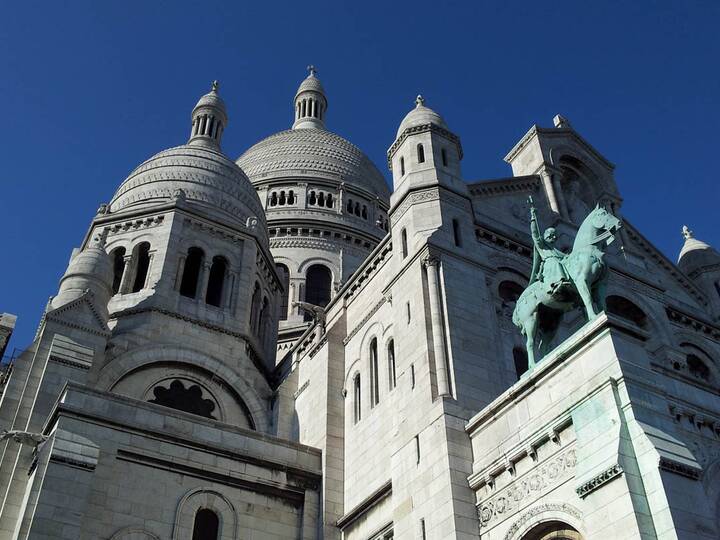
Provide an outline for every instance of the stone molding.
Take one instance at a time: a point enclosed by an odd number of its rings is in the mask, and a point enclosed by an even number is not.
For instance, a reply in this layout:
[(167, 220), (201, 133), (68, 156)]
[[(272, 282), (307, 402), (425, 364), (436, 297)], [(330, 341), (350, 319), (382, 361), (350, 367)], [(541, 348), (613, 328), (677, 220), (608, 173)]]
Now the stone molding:
[(683, 476), (695, 480), (699, 480), (701, 474), (701, 470), (679, 462), (663, 457), (661, 457), (659, 461), (659, 468), (662, 470)]
[(56, 356), (51, 354), (49, 357), (49, 361), (69, 366), (70, 367), (87, 371), (92, 367), (88, 364), (83, 364), (79, 362), (74, 362), (70, 360)]
[(540, 185), (540, 178), (536, 175), (526, 175), (528, 176), (512, 177), (495, 181), (483, 182), (479, 182), (468, 186), (471, 195), (484, 197), (511, 194), (517, 192), (537, 191)]
[(387, 151), (387, 162), (389, 170), (392, 170), (392, 157), (398, 149), (409, 136), (427, 132), (435, 133), (441, 135), (457, 145), (459, 160), (462, 160), (463, 156), (463, 149), (459, 137), (448, 130), (431, 123), (408, 127), (395, 141)]
[(440, 196), (438, 187), (434, 187), (429, 189), (412, 192), (405, 196), (404, 200), (395, 208), (391, 210), (390, 215), (393, 221), (398, 221), (411, 206), (418, 203), (436, 200), (439, 200)]
[(535, 517), (546, 512), (554, 512), (567, 514), (580, 521), (582, 520), (582, 515), (580, 511), (572, 505), (566, 504), (561, 504), (550, 503), (546, 504), (542, 504), (534, 507), (522, 514), (520, 518), (513, 523), (504, 537), (504, 540), (512, 540), (513, 537), (521, 528)]
[(614, 464), (586, 482), (576, 488), (576, 492), (580, 498), (583, 498), (600, 487), (623, 474), (624, 470), (619, 464)]
[(103, 232), (110, 236), (132, 230), (137, 230), (155, 227), (161, 225), (164, 221), (165, 215), (158, 215), (156, 216), (151, 216), (146, 218), (126, 221), (103, 227)]
[(669, 320), (676, 323), (687, 327), (701, 334), (705, 337), (710, 337), (716, 341), (720, 341), (720, 328), (697, 318), (682, 312), (672, 307), (668, 306), (666, 308), (666, 313)]
[(336, 522), (336, 526), (342, 530), (346, 528), (351, 524), (364, 515), (370, 510), (387, 497), (392, 495), (392, 482), (390, 479), (373, 492)]
[(538, 497), (544, 492), (560, 483), (564, 479), (570, 478), (576, 466), (576, 450), (571, 448), (560, 455), (556, 455), (537, 466), (521, 477), (513, 481), (493, 495), (486, 501), (478, 504), (477, 510), (481, 528), (486, 527), (493, 520), (515, 512), (524, 504), (527, 499)]
[(483, 226), (477, 225), (475, 227), (476, 240), (481, 241), (485, 241), (505, 249), (516, 253), (526, 258), (530, 258), (532, 254), (530, 247), (520, 242), (516, 241)]
[(348, 333), (347, 337), (343, 339), (343, 344), (347, 345), (352, 339), (360, 330), (370, 319), (384, 304), (388, 302), (388, 298), (384, 295), (381, 300), (376, 303), (366, 314), (358, 324)]

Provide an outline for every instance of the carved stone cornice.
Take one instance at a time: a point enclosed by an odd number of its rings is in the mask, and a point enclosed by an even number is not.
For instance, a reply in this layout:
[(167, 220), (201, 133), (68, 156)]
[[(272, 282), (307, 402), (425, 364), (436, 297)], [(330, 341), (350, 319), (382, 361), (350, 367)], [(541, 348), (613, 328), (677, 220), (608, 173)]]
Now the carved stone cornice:
[(614, 464), (594, 477), (584, 483), (576, 488), (576, 492), (579, 497), (583, 498), (600, 487), (623, 474), (624, 470), (619, 464)]
[(506, 195), (519, 192), (537, 191), (540, 185), (540, 181), (538, 175), (527, 175), (529, 176), (513, 177), (505, 179), (485, 181), (472, 184), (468, 186), (471, 195), (484, 197), (491, 196)]
[(398, 149), (409, 136), (427, 132), (436, 133), (456, 144), (460, 161), (463, 157), (463, 149), (459, 137), (448, 130), (431, 123), (428, 123), (407, 128), (403, 132), (395, 141), (387, 151), (387, 160), (388, 168), (392, 171), (392, 157)]
[(110, 236), (128, 231), (132, 231), (150, 228), (160, 226), (164, 221), (165, 215), (158, 215), (156, 216), (152, 216), (142, 219), (127, 220), (102, 227), (103, 232)]
[(659, 469), (683, 476), (694, 480), (698, 480), (701, 474), (701, 470), (679, 462), (663, 457), (661, 457), (659, 461)]
[(532, 252), (529, 246), (509, 238), (497, 232), (476, 224), (475, 231), (476, 237), (478, 241), (484, 241), (495, 245), (502, 248), (516, 253), (524, 257), (529, 258), (532, 256)]
[(693, 330), (717, 341), (720, 341), (720, 328), (682, 312), (673, 307), (667, 306), (666, 309), (666, 313), (669, 320), (676, 323), (687, 327)]
[(394, 222), (398, 221), (411, 206), (418, 203), (436, 200), (440, 198), (438, 186), (428, 189), (415, 191), (408, 194), (398, 206), (391, 210), (390, 214), (393, 221)]

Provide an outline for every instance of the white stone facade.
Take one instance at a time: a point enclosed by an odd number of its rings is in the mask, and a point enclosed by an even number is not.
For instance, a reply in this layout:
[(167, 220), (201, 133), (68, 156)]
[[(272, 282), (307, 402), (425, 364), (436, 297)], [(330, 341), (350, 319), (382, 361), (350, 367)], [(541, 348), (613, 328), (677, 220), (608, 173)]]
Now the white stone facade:
[(612, 165), (559, 115), (550, 129), (533, 126), (505, 158), (514, 172), (510, 178), (467, 183), (461, 174), (462, 144), (443, 119), (419, 96), (387, 152), (393, 189), (359, 148), (325, 129), (329, 100), (313, 69), (295, 94), (293, 128), (265, 138), (234, 162), (221, 152), (221, 139), (230, 119), (216, 86), (195, 105), (188, 143), (156, 154), (128, 175), (109, 204), (101, 206), (44, 314), (33, 345), (15, 361), (0, 396), (0, 428), (31, 434), (6, 436), (0, 444), (0, 538), (17, 539), (383, 539), (718, 538), (720, 532), (720, 254), (685, 230), (686, 240), (677, 265), (666, 259), (624, 218), (621, 250), (610, 251), (607, 313), (587, 325), (580, 311), (566, 318), (553, 351), (528, 374), (523, 338), (510, 320), (515, 300), (528, 282), (531, 258), (526, 199), (533, 196), (542, 225), (557, 227), (561, 247), (568, 247), (581, 220), (598, 203), (621, 216), (621, 200)]

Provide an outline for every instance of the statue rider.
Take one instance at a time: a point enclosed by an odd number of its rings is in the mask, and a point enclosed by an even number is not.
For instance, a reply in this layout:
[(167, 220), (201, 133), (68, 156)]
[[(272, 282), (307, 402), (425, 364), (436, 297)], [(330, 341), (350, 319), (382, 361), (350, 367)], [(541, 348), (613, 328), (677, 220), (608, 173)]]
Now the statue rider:
[(533, 266), (530, 281), (530, 285), (537, 280), (546, 285), (548, 294), (552, 295), (562, 286), (571, 282), (564, 265), (565, 253), (555, 247), (557, 236), (555, 228), (551, 227), (547, 228), (541, 237), (539, 230), (536, 211), (531, 197), (529, 198), (531, 219), (530, 226), (534, 246), (533, 261)]

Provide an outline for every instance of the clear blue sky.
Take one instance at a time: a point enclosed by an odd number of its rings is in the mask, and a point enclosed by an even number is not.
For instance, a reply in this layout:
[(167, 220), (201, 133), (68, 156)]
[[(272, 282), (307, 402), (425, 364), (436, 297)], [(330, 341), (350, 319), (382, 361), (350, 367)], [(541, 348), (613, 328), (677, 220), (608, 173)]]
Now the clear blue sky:
[(3, 5), (0, 29), (1, 169), (0, 211), (4, 244), (0, 278), (0, 310), (20, 315), (12, 347), (28, 345), (48, 297), (54, 294), (72, 248), (80, 242), (99, 203), (108, 201), (129, 171), (156, 151), (186, 142), (190, 110), (213, 79), (219, 79), (231, 118), (224, 139), (224, 151), (235, 158), (256, 141), (291, 124), (293, 94), (309, 63), (315, 64), (329, 96), (328, 126), (360, 146), (387, 176), (385, 154), (400, 121), (420, 92), (462, 139), (465, 152), (463, 171), (467, 180), (508, 176), (509, 168), (501, 159), (533, 123), (549, 127), (557, 112), (569, 117), (574, 127), (616, 166), (616, 178), (625, 201), (622, 212), (673, 261), (682, 244), (680, 228), (686, 221), (701, 239), (720, 247), (718, 180), (720, 78), (718, 37), (720, 2), (650, 2), (486, 2), (482, 1), (342, 2), (298, 2), (14, 2)]

